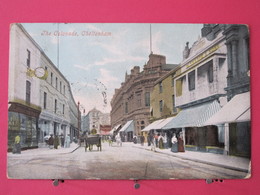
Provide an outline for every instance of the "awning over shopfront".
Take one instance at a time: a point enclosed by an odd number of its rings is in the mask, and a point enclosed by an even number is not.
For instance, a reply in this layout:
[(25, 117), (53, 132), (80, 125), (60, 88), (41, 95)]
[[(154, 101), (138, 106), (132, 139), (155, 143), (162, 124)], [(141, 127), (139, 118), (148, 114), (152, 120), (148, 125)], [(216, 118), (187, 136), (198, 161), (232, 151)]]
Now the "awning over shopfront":
[(208, 125), (214, 125), (227, 123), (238, 122), (243, 122), (250, 121), (251, 119), (250, 110), (250, 92), (246, 92), (246, 93), (236, 95), (225, 105), (224, 105), (222, 109), (209, 119), (206, 123)]
[(165, 125), (162, 128), (163, 130), (175, 128), (190, 127), (196, 127), (205, 126), (205, 121), (207, 121), (207, 120), (221, 109), (220, 105), (217, 100), (213, 100), (215, 101), (205, 103), (187, 108), (186, 108), (179, 112), (179, 113), (176, 117), (172, 117), (170, 121)]
[(166, 119), (163, 119), (155, 121), (147, 126), (142, 130), (140, 131), (143, 132), (147, 132), (151, 130), (155, 129), (156, 126), (160, 123)]
[(133, 133), (134, 129), (134, 124), (133, 120), (128, 121), (122, 128), (121, 128), (119, 132), (128, 132), (132, 131)]
[(118, 128), (122, 125), (120, 124), (116, 126), (109, 132), (109, 133), (113, 135), (114, 132), (118, 130)]

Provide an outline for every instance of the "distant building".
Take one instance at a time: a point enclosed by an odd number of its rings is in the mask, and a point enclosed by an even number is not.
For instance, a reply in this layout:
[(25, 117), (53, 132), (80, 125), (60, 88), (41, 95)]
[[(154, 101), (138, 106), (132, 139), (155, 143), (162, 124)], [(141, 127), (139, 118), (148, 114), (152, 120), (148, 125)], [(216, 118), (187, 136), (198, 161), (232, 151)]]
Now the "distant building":
[(121, 85), (120, 89), (115, 89), (115, 92), (111, 101), (111, 124), (112, 128), (113, 128), (119, 125), (123, 126), (125, 124), (129, 121), (133, 120), (134, 124), (134, 130), (127, 132), (127, 140), (131, 140), (133, 137), (133, 135), (140, 135), (142, 129), (149, 124), (150, 112), (150, 97), (152, 89), (156, 80), (174, 68), (175, 66), (170, 64), (166, 64), (166, 57), (161, 55), (153, 54), (151, 53), (149, 56), (149, 60), (147, 64), (143, 66), (143, 71), (140, 71), (140, 67), (136, 66), (132, 69), (130, 74), (125, 73), (125, 81)]
[[(90, 133), (91, 133), (92, 130), (95, 129), (97, 134), (101, 134), (101, 127), (107, 129), (110, 124), (110, 114), (108, 113), (103, 113), (95, 108), (93, 108), (93, 109), (89, 111), (87, 115), (82, 117), (82, 131), (84, 131)], [(111, 128), (110, 129), (111, 131)]]

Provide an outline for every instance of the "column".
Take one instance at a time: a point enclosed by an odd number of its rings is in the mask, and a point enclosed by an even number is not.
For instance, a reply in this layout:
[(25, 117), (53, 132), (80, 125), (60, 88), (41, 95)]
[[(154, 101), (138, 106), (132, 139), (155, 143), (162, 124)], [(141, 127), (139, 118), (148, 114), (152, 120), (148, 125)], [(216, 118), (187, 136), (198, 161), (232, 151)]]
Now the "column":
[(238, 70), (239, 72), (238, 67), (238, 66), (237, 62), (238, 64), (237, 57), (238, 56), (237, 49), (237, 40), (234, 40), (231, 42), (232, 46), (232, 67), (233, 71), (232, 69), (233, 76), (237, 76), (238, 74)]
[(226, 123), (224, 125), (225, 136), (224, 147), (224, 153), (225, 155), (229, 155), (229, 125), (230, 124)]

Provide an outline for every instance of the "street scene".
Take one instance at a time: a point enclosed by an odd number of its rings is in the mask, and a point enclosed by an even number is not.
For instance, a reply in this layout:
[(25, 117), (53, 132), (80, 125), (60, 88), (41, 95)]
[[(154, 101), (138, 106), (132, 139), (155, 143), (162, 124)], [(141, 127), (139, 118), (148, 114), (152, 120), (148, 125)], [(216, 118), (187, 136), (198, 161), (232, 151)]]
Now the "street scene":
[(128, 179), (132, 180), (145, 179), (246, 179), (251, 177), (251, 110), (249, 44), (249, 31), (247, 25), (233, 24), (122, 24), (99, 23), (97, 24), (71, 23), (15, 23), (10, 26), (10, 58), (9, 69), (7, 175), (10, 179)]
[[(8, 174), (10, 178), (27, 179), (33, 178), (44, 179), (75, 179), (131, 179), (135, 180), (142, 179), (198, 179), (202, 178), (209, 179), (215, 178), (220, 179), (238, 179), (245, 178), (248, 174), (244, 171), (247, 169), (248, 161), (244, 161), (239, 167), (233, 169), (233, 170), (221, 165), (204, 161), (203, 163), (196, 162), (194, 158), (190, 160), (186, 160), (182, 158), (173, 156), (169, 153), (158, 150), (157, 153), (148, 149), (151, 147), (146, 147), (129, 143), (124, 143), (121, 147), (115, 143), (111, 146), (106, 142), (103, 146), (102, 152), (98, 151), (94, 147), (92, 152), (85, 152), (84, 147), (79, 147), (75, 144), (70, 150), (62, 149), (54, 151), (48, 151), (48, 148), (38, 149), (41, 151), (25, 151), (22, 155), (8, 154), (8, 169), (12, 171)], [(235, 160), (242, 160), (238, 158), (234, 159), (231, 165), (235, 164)]]

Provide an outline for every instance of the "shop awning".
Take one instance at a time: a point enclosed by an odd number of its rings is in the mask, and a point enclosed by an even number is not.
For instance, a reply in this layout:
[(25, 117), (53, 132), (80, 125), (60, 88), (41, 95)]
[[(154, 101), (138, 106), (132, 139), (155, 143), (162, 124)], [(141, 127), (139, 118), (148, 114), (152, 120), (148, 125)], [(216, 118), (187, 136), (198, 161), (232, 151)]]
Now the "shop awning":
[(108, 133), (113, 134), (116, 130), (117, 132), (118, 128), (122, 125), (120, 124), (118, 125), (117, 125)]
[(249, 121), (251, 120), (250, 107), (250, 92), (246, 92), (246, 93), (236, 95), (225, 105), (224, 105), (222, 109), (209, 119), (206, 123), (208, 125), (212, 125), (228, 123), (237, 122), (244, 122)]
[(174, 118), (176, 117), (171, 117), (169, 118), (163, 119), (163, 121), (157, 124), (157, 125), (153, 128), (157, 130), (161, 129), (166, 125)]
[(147, 131), (145, 132), (155, 129), (156, 126), (160, 123), (166, 119), (163, 119), (155, 121), (147, 126), (142, 130), (140, 131), (142, 132), (144, 132)]
[(128, 121), (122, 128), (121, 128), (119, 132), (127, 132), (134, 131), (134, 124), (133, 120)]
[(213, 100), (215, 101), (205, 103), (187, 108), (186, 108), (179, 112), (179, 113), (176, 117), (172, 117), (172, 118), (162, 129), (182, 128), (183, 127), (196, 127), (205, 126), (205, 124), (204, 124), (207, 120), (221, 109), (220, 105), (217, 100)]

